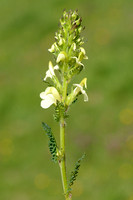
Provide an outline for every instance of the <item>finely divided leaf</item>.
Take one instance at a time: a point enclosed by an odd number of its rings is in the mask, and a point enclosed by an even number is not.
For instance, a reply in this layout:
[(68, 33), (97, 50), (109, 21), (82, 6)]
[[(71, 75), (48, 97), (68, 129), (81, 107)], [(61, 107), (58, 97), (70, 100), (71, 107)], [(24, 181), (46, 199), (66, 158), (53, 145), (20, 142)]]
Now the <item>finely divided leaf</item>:
[(48, 144), (50, 152), (52, 156), (52, 160), (55, 162), (57, 162), (57, 144), (54, 136), (51, 130), (51, 129), (46, 123), (42, 122), (42, 125), (49, 139), (49, 143)]
[(72, 191), (71, 190), (71, 186), (75, 183), (73, 182), (75, 181), (78, 174), (79, 169), (81, 164), (81, 161), (84, 159), (85, 155), (84, 153), (83, 156), (76, 162), (74, 170), (71, 172), (70, 178), (68, 186), (68, 192)]
[(66, 107), (63, 105), (64, 104), (57, 101), (57, 105), (55, 107), (55, 114), (52, 116), (54, 116), (54, 120), (58, 122), (59, 122), (61, 116), (65, 117), (63, 118), (68, 118), (68, 116), (66, 112)]

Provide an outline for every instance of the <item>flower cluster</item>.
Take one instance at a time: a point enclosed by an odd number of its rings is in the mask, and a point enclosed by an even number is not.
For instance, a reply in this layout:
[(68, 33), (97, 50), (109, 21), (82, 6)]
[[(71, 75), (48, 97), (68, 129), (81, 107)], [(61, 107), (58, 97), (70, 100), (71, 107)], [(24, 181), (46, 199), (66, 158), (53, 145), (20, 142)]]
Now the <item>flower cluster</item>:
[[(83, 38), (80, 37), (80, 34), (83, 29), (82, 24), (82, 19), (81, 19), (76, 11), (72, 12), (72, 11), (67, 12), (65, 11), (64, 10), (62, 18), (60, 20), (60, 26), (59, 31), (55, 33), (55, 41), (54, 43), (48, 51), (52, 53), (54, 55), (56, 63), (54, 67), (51, 61), (49, 63), (49, 68), (46, 72), (46, 74), (44, 80), (45, 81), (49, 82), (49, 81), (53, 82), (51, 87), (47, 87), (45, 91), (40, 94), (41, 99), (42, 99), (41, 103), (41, 107), (46, 108), (50, 107), (53, 103), (56, 107), (58, 101), (62, 103), (67, 107), (71, 105), (73, 101), (77, 98), (79, 94), (83, 94), (84, 96), (84, 101), (88, 101), (88, 97), (85, 90), (84, 91), (84, 87), (87, 88), (87, 78), (85, 78), (79, 83), (81, 84), (73, 84), (72, 88), (70, 93), (68, 95), (67, 86), (73, 77), (77, 74), (81, 72), (84, 67), (83, 62), (82, 64), (83, 59), (87, 59), (86, 53), (84, 48), (82, 46), (84, 42), (83, 43)], [(64, 95), (63, 97), (64, 91), (65, 89), (66, 96)], [(56, 74), (58, 71), (58, 77)]]

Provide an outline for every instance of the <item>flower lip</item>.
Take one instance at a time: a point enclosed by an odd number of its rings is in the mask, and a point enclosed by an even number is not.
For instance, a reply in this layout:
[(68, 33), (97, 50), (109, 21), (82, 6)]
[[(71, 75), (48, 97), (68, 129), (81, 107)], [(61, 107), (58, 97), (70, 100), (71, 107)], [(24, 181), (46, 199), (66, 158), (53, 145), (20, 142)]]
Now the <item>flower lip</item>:
[(45, 109), (51, 106), (52, 104), (56, 104), (56, 100), (52, 94), (49, 94), (45, 96), (45, 97), (41, 102), (41, 107)]
[(50, 49), (48, 49), (49, 52), (54, 53), (57, 49), (58, 51), (58, 46), (57, 45), (55, 41), (54, 45), (53, 43)]
[(76, 97), (80, 92), (84, 95), (84, 100), (85, 102), (88, 101), (88, 96), (86, 92), (83, 88), (84, 87), (79, 84), (73, 84), (74, 86), (78, 86), (74, 89), (74, 93)]
[(78, 65), (82, 65), (84, 67), (83, 63), (81, 63), (77, 57), (71, 57), (73, 58), (77, 61), (76, 62)]
[(78, 95), (78, 94), (82, 93), (80, 94), (83, 94), (85, 103), (87, 100), (88, 102), (88, 96), (86, 92), (83, 88), (85, 86), (86, 89), (87, 87), (87, 78), (85, 78), (79, 83), (81, 84), (74, 84), (72, 85), (76, 86), (74, 90), (67, 96), (67, 105), (69, 106), (75, 99)]
[(53, 104), (57, 105), (56, 104), (57, 100), (60, 101), (61, 101), (61, 97), (60, 97), (59, 93), (55, 87), (48, 87), (44, 92), (40, 93), (40, 98), (42, 99), (41, 103), (41, 107), (43, 108), (47, 108), (51, 106)]
[(81, 92), (84, 96), (84, 101), (88, 101), (88, 96), (86, 92), (83, 88), (84, 85), (86, 89), (87, 87), (87, 78), (85, 78), (79, 83), (81, 84), (74, 84), (72, 85), (77, 86), (74, 90), (74, 94), (77, 95), (79, 95), (77, 94)]

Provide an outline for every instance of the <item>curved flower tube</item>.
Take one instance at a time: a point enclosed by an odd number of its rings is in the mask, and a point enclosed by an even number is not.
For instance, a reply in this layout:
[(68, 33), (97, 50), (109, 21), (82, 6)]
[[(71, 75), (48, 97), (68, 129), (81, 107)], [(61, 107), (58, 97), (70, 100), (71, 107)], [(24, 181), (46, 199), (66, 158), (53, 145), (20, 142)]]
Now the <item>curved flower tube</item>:
[(77, 87), (71, 92), (72, 93), (68, 95), (67, 100), (67, 105), (69, 106), (80, 93), (84, 95), (84, 100), (85, 102), (88, 101), (88, 96), (86, 92), (83, 88), (85, 86), (86, 89), (87, 87), (87, 78), (85, 78), (79, 83), (81, 84), (72, 84)]
[(79, 57), (72, 57), (72, 58), (76, 59), (76, 63), (79, 65), (85, 66), (80, 62), (84, 59), (88, 59), (88, 57), (86, 55), (85, 49), (82, 47), (80, 47), (80, 52), (78, 56)]
[(58, 70), (59, 69), (58, 65), (57, 65), (53, 67), (53, 65), (51, 61), (49, 61), (49, 68), (46, 72), (46, 75), (44, 79), (45, 82), (47, 78), (51, 78), (51, 80), (53, 76), (55, 76), (54, 70)]
[(51, 47), (51, 48), (47, 50), (52, 53), (53, 53), (58, 50), (59, 50), (58, 45), (57, 47), (56, 41)]

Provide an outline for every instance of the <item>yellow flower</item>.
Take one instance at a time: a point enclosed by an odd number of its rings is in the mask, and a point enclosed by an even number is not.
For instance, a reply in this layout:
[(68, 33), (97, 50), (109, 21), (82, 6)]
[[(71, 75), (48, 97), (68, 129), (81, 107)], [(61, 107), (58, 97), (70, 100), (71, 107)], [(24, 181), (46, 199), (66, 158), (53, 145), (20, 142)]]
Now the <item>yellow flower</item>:
[(51, 61), (49, 63), (49, 68), (46, 72), (46, 75), (44, 79), (45, 82), (48, 77), (52, 79), (53, 76), (55, 76), (54, 70), (58, 70), (59, 69), (58, 65), (57, 65), (53, 67), (53, 65)]
[(74, 51), (76, 50), (76, 43), (72, 43), (72, 46), (71, 46)]
[(86, 89), (87, 87), (87, 78), (85, 78), (79, 83), (81, 84), (72, 84), (77, 87), (71, 92), (72, 93), (68, 95), (66, 102), (67, 105), (70, 105), (78, 95), (79, 93), (80, 95), (80, 93), (84, 95), (84, 100), (85, 102), (88, 101), (88, 96), (86, 92), (83, 88), (85, 86)]
[(66, 58), (66, 54), (63, 50), (62, 52), (60, 52), (57, 58), (56, 62), (59, 63), (60, 61), (64, 61)]
[(86, 55), (85, 49), (82, 47), (80, 47), (80, 52), (78, 56), (79, 57), (72, 57), (72, 58), (76, 59), (76, 63), (79, 65), (85, 66), (80, 62), (84, 59), (88, 59), (88, 57)]
[(74, 95), (76, 96), (81, 92), (84, 96), (84, 101), (88, 101), (88, 96), (86, 92), (83, 88), (84, 85), (86, 89), (87, 87), (87, 78), (85, 78), (79, 83), (81, 84), (74, 84), (72, 85), (77, 86), (74, 90)]
[(52, 53), (56, 51), (57, 50), (59, 50), (58, 45), (57, 47), (56, 41), (51, 47), (51, 48), (47, 50)]
[(57, 100), (60, 101), (61, 101), (61, 98), (59, 93), (55, 87), (48, 87), (44, 92), (40, 93), (40, 98), (42, 99), (41, 103), (41, 107), (45, 109), (49, 107), (53, 104), (55, 104), (56, 106)]
[(85, 49), (82, 47), (80, 47), (80, 54), (78, 55), (82, 55), (82, 59), (88, 59), (88, 57), (86, 55)]

